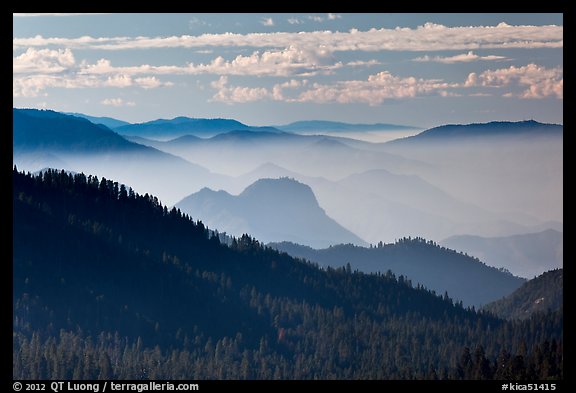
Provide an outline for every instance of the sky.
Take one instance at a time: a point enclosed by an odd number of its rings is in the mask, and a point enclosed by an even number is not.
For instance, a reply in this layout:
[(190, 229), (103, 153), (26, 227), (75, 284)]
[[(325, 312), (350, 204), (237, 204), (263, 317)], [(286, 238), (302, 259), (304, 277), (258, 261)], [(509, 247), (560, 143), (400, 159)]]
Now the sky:
[(288, 14), (15, 14), (13, 19), (13, 107), (41, 108), (111, 117), (135, 123), (184, 116), (200, 118), (232, 118), (250, 125), (280, 125), (303, 120), (327, 120), (354, 123), (390, 123), (427, 128), (443, 124), (532, 119), (543, 122), (563, 124), (563, 14), (348, 14), (344, 13)]

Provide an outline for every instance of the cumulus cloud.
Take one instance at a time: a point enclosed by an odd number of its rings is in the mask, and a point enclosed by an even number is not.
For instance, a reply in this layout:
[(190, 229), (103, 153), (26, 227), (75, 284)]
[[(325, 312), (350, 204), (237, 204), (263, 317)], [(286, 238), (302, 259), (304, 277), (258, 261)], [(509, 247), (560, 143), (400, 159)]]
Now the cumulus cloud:
[(474, 90), (467, 92), (469, 88), (481, 87), (492, 88), (503, 88), (511, 86), (518, 86), (525, 89), (520, 95), (507, 92), (502, 95), (507, 97), (534, 98), (554, 97), (562, 99), (563, 93), (562, 68), (547, 68), (533, 64), (521, 67), (512, 67), (469, 74), (464, 82), (448, 82), (441, 79), (432, 79), (398, 76), (386, 71), (376, 73), (363, 80), (348, 80), (329, 83), (311, 83), (307, 80), (292, 79), (283, 83), (274, 84), (271, 88), (234, 86), (230, 85), (226, 76), (221, 77), (210, 85), (217, 90), (212, 100), (228, 103), (242, 103), (266, 100), (289, 102), (334, 103), (348, 104), (353, 103), (362, 103), (374, 106), (389, 100), (406, 99), (434, 95), (441, 97), (459, 97), (464, 95), (482, 97), (493, 94)]
[(331, 84), (325, 84), (313, 83), (312, 88), (303, 92), (298, 98), (298, 102), (330, 103), (366, 103), (370, 105), (377, 105), (382, 103), (387, 100), (406, 98), (413, 98), (417, 96), (438, 93), (450, 88), (458, 87), (458, 84), (451, 84), (438, 79), (426, 79), (411, 77), (403, 77), (395, 76), (386, 70), (369, 76), (367, 80), (357, 80), (341, 81)]
[(129, 87), (133, 85), (133, 81), (131, 77), (128, 75), (121, 74), (117, 75), (111, 76), (106, 79), (105, 85), (108, 86), (113, 87), (124, 88)]
[(305, 76), (313, 75), (321, 73), (329, 73), (331, 70), (342, 67), (342, 63), (336, 61), (331, 52), (320, 49), (313, 51), (300, 49), (290, 45), (288, 48), (278, 51), (265, 51), (261, 53), (257, 51), (248, 56), (239, 55), (231, 61), (226, 61), (223, 57), (219, 56), (210, 63), (197, 65), (191, 64), (187, 67), (186, 73), (194, 74), (205, 73), (209, 73), (223, 75), (244, 75), (267, 76), (290, 76), (294, 75)]
[(46, 88), (91, 88), (103, 86), (103, 82), (93, 77), (82, 78), (66, 77), (51, 75), (38, 75), (26, 76), (13, 79), (13, 97), (35, 97), (40, 95)]
[(332, 20), (341, 19), (342, 17), (342, 15), (338, 14), (330, 13), (329, 12), (327, 16), (328, 20)]
[(135, 78), (134, 81), (136, 85), (145, 89), (149, 89), (156, 88), (162, 86), (170, 86), (174, 85), (170, 82), (168, 82), (164, 83), (155, 77), (151, 76), (147, 77), (145, 77)]
[(525, 66), (518, 67), (512, 66), (505, 68), (494, 70), (488, 70), (479, 74), (473, 73), (469, 74), (465, 84), (466, 87), (478, 86), (499, 88), (511, 86), (517, 86), (525, 89), (519, 94), (515, 94), (511, 92), (506, 93), (505, 96), (512, 97), (514, 96), (526, 99), (539, 99), (548, 97), (563, 98), (563, 72), (562, 67), (548, 68), (531, 63)]
[(319, 23), (324, 21), (324, 18), (320, 16), (316, 15), (309, 15), (307, 18), (312, 21), (317, 22)]
[[(29, 48), (23, 53), (13, 58), (13, 96), (18, 97), (34, 97), (44, 93), (42, 92), (49, 88), (67, 88), (65, 89), (107, 87), (124, 88), (133, 86), (148, 89), (163, 86), (170, 86), (171, 82), (162, 82), (153, 76), (146, 76), (134, 78), (129, 73), (115, 72), (109, 62), (101, 61), (94, 65), (88, 65), (84, 62), (78, 64), (71, 50), (67, 49), (54, 50)], [(102, 72), (106, 69), (110, 72)]]
[(293, 17), (287, 19), (287, 22), (292, 25), (296, 25), (304, 23), (304, 22), (297, 18)]
[(16, 74), (39, 73), (50, 74), (63, 72), (75, 65), (75, 59), (70, 49), (63, 49), (53, 50), (45, 49), (37, 50), (33, 48), (28, 48), (25, 52), (18, 56), (13, 58), (13, 73)]
[(473, 26), (451, 27), (430, 23), (415, 28), (373, 29), (362, 31), (354, 29), (347, 32), (329, 31), (252, 33), (246, 34), (230, 33), (174, 36), (166, 37), (110, 37), (46, 38), (39, 36), (28, 38), (13, 38), (13, 48), (33, 47), (53, 45), (69, 48), (97, 48), (103, 50), (166, 48), (235, 47), (242, 46), (262, 48), (285, 48), (292, 45), (302, 48), (314, 49), (320, 46), (333, 51), (430, 51), (453, 50), (475, 50), (493, 48), (563, 48), (563, 27), (554, 25), (534, 26), (500, 24), (496, 26)]
[(467, 52), (469, 53), (464, 54), (460, 54), (452, 56), (446, 57), (436, 56), (432, 57), (427, 55), (420, 57), (414, 58), (413, 61), (420, 62), (437, 62), (446, 64), (450, 64), (464, 62), (483, 61), (487, 61), (510, 60), (503, 56), (490, 55), (486, 56), (480, 56), (476, 54), (472, 51)]
[(473, 87), (478, 85), (478, 77), (477, 73), (473, 72), (469, 74), (464, 84), (464, 87)]
[[(327, 74), (344, 65), (336, 60), (332, 53), (324, 49), (310, 50), (304, 50), (291, 46), (283, 50), (275, 51), (254, 52), (250, 55), (240, 55), (229, 61), (220, 56), (206, 64), (189, 64), (185, 66), (157, 66), (145, 65), (122, 67), (114, 67), (108, 59), (100, 59), (94, 64), (85, 64), (80, 72), (84, 74), (123, 74), (127, 75), (152, 74), (162, 75), (169, 74), (193, 75), (204, 74), (229, 75), (264, 76), (307, 76), (319, 74)], [(369, 62), (365, 64), (358, 62), (351, 66), (375, 64)]]
[(373, 59), (372, 60), (364, 61), (361, 60), (348, 62), (347, 61), (346, 66), (353, 67), (366, 67), (383, 64), (381, 62)]
[(338, 103), (348, 104), (353, 103), (366, 103), (370, 105), (378, 105), (387, 100), (406, 98), (413, 98), (417, 96), (435, 94), (446, 97), (457, 95), (445, 89), (457, 88), (458, 84), (448, 83), (441, 80), (410, 77), (399, 77), (385, 71), (370, 76), (365, 80), (355, 80), (341, 81), (329, 84), (311, 83), (307, 80), (300, 81), (292, 80), (283, 83), (275, 84), (270, 90), (263, 87), (251, 87), (229, 86), (227, 77), (223, 76), (210, 85), (217, 91), (212, 100), (228, 103), (243, 103), (264, 100), (271, 100), (289, 102)]
[(134, 102), (130, 101), (125, 101), (121, 98), (107, 98), (99, 102), (102, 104), (108, 106), (122, 107), (123, 106), (133, 106), (137, 105)]
[(274, 26), (274, 22), (272, 18), (262, 18), (260, 23), (265, 26)]
[(229, 104), (254, 102), (264, 100), (291, 102), (296, 102), (297, 100), (286, 93), (306, 86), (310, 83), (307, 79), (299, 80), (292, 79), (286, 82), (274, 84), (270, 89), (262, 87), (250, 87), (234, 86), (228, 85), (228, 76), (222, 76), (217, 80), (212, 82), (211, 87), (217, 90), (211, 100)]
[(200, 27), (211, 26), (211, 24), (197, 17), (193, 17), (188, 21), (189, 28), (194, 29), (192, 28)]
[(272, 94), (268, 89), (261, 87), (252, 88), (250, 87), (240, 87), (228, 86), (228, 76), (221, 76), (218, 80), (211, 83), (211, 86), (215, 89), (217, 89), (217, 93), (211, 98), (215, 101), (231, 104), (232, 103), (245, 103), (258, 101), (272, 98)]

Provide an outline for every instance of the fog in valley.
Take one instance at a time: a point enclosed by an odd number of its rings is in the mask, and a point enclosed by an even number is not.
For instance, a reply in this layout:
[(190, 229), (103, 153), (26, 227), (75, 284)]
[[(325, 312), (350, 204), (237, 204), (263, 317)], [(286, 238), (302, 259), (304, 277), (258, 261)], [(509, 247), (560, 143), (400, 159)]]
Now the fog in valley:
[[(355, 130), (326, 131), (326, 136), (308, 129), (288, 131), (273, 127), (248, 127), (237, 130), (237, 124), (220, 121), (218, 127), (210, 129), (171, 129), (173, 139), (166, 140), (165, 129), (138, 125), (122, 125), (114, 131), (106, 129), (110, 140), (97, 136), (93, 146), (76, 147), (27, 143), (26, 138), (14, 140), (14, 162), (18, 168), (33, 172), (49, 167), (87, 173), (124, 183), (139, 193), (156, 195), (163, 204), (174, 206), (210, 227), (234, 236), (250, 233), (264, 242), (288, 240), (319, 248), (342, 243), (362, 245), (393, 242), (404, 237), (420, 237), (437, 242), (461, 235), (495, 238), (539, 232), (550, 229), (562, 232), (563, 200), (563, 141), (562, 126), (546, 125), (534, 122), (498, 123), (464, 126), (446, 126), (424, 131), (406, 130), (358, 130), (359, 134), (381, 135), (382, 140), (402, 132), (404, 137), (375, 143), (353, 138)], [(270, 182), (256, 194), (248, 192), (258, 180), (288, 178), (294, 182)], [(514, 270), (517, 274), (527, 276), (536, 272), (527, 267)], [(145, 128), (145, 136), (121, 135), (121, 131), (133, 134)], [(490, 259), (498, 268), (507, 265)], [(303, 187), (308, 199), (301, 199)], [(331, 239), (329, 233), (342, 233)], [(548, 264), (559, 264), (557, 258)]]

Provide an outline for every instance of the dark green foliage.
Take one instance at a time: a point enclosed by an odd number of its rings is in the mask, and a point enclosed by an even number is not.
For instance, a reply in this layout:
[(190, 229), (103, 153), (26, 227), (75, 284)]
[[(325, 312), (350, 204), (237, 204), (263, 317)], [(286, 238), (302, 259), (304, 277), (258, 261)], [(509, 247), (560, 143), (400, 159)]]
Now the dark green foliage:
[(509, 296), (486, 305), (483, 309), (505, 319), (525, 319), (537, 312), (545, 312), (549, 310), (555, 311), (561, 309), (563, 304), (563, 269), (557, 269), (546, 272), (527, 282)]
[(350, 261), (352, 268), (367, 272), (384, 272), (388, 270), (401, 274), (411, 279), (415, 285), (420, 284), (440, 294), (447, 292), (454, 299), (462, 302), (467, 306), (481, 306), (509, 294), (522, 285), (525, 280), (485, 264), (479, 260), (466, 254), (444, 247), (420, 237), (402, 238), (395, 243), (387, 244), (379, 242), (377, 246), (368, 248), (347, 244), (338, 245), (319, 250), (287, 242), (268, 244), (273, 248), (284, 251), (293, 256), (303, 258), (318, 263), (322, 266), (341, 266)]
[[(322, 269), (261, 245), (247, 234), (231, 241), (231, 246), (220, 244), (217, 234), (175, 209), (166, 209), (154, 196), (138, 194), (110, 180), (50, 170), (34, 177), (13, 171), (14, 244), (13, 263), (13, 375), (15, 379), (223, 379), (336, 379), (492, 378), (562, 378), (562, 312), (540, 314), (521, 322), (507, 322), (453, 303), (448, 297), (439, 297), (422, 288), (415, 288), (403, 275), (354, 273), (350, 267)], [(465, 346), (469, 355), (462, 357)]]

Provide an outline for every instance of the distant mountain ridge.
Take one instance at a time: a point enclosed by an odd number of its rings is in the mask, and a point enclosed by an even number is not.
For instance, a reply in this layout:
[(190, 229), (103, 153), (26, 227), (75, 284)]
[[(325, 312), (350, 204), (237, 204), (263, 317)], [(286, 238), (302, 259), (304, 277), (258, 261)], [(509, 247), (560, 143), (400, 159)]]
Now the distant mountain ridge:
[(66, 152), (75, 151), (89, 152), (104, 151), (112, 149), (139, 151), (151, 150), (152, 149), (128, 141), (104, 125), (95, 124), (88, 120), (77, 116), (67, 115), (49, 110), (21, 109), (13, 109), (13, 146), (15, 150), (28, 150), (47, 149)]
[(91, 116), (80, 113), (65, 113), (65, 114), (74, 116), (84, 118), (90, 121), (95, 124), (101, 124), (112, 129), (123, 126), (131, 124), (131, 123), (113, 118), (109, 117), (101, 117)]
[(235, 196), (223, 191), (214, 191), (206, 188), (185, 198), (174, 206), (194, 217), (200, 219), (209, 226), (237, 236), (247, 233), (265, 242), (291, 240), (318, 247), (325, 247), (332, 244), (345, 243), (366, 244), (363, 240), (340, 225), (326, 214), (319, 205), (314, 194), (309, 186), (288, 178), (261, 179), (250, 185), (239, 195)]
[[(424, 379), (428, 375), (444, 379), (516, 379), (527, 375), (525, 370), (538, 370), (544, 356), (551, 371), (531, 372), (532, 379), (562, 378), (562, 353), (550, 349), (562, 346), (563, 328), (562, 315), (543, 315), (522, 324), (506, 321), (453, 304), (452, 300), (412, 286), (406, 278), (388, 274), (353, 273), (349, 267), (321, 269), (277, 252), (245, 235), (225, 246), (203, 224), (159, 203), (155, 196), (129, 193), (114, 180), (97, 179), (92, 175), (47, 171), (42, 177), (12, 171), (13, 234), (12, 279), (13, 379), (157, 379), (162, 380), (249, 379), (292, 380), (305, 379)], [(458, 362), (477, 348), (472, 363)], [(518, 353), (525, 358), (520, 369), (514, 359)], [(485, 364), (486, 369), (480, 376), (473, 372)]]
[(445, 248), (422, 238), (402, 238), (395, 243), (383, 244), (369, 248), (342, 244), (323, 249), (317, 249), (297, 244), (286, 242), (267, 244), (272, 248), (286, 252), (292, 256), (306, 259), (324, 266), (339, 267), (349, 263), (352, 268), (364, 272), (379, 272), (384, 273), (388, 270), (412, 280), (413, 285), (419, 283), (441, 295), (447, 291), (451, 298), (463, 301), (464, 305), (479, 307), (511, 293), (523, 284), (525, 280), (484, 264), (477, 259), (453, 250)]
[(298, 133), (299, 132), (336, 132), (340, 131), (344, 132), (355, 131), (388, 131), (411, 130), (420, 129), (420, 127), (416, 127), (404, 125), (400, 125), (384, 123), (366, 124), (356, 124), (332, 121), (314, 120), (310, 120), (308, 121), (299, 121), (288, 124), (274, 127), (281, 130)]
[[(18, 168), (31, 171), (49, 167), (87, 173), (117, 179), (138, 191), (160, 194), (165, 202), (173, 203), (189, 194), (207, 186), (215, 187), (227, 178), (177, 156), (154, 148), (129, 141), (114, 131), (101, 124), (95, 124), (84, 118), (47, 110), (25, 109), (13, 108), (13, 162)], [(182, 181), (174, 182), (175, 177)]]
[(508, 319), (526, 319), (536, 312), (556, 311), (563, 307), (563, 269), (556, 269), (544, 273), (537, 277), (528, 281), (510, 295), (486, 305), (483, 310), (491, 312), (501, 318)]
[(548, 229), (540, 232), (501, 237), (484, 237), (468, 235), (453, 236), (442, 241), (442, 245), (466, 252), (479, 258), (486, 263), (492, 266), (505, 268), (514, 274), (529, 278), (537, 276), (546, 271), (556, 268), (561, 268), (563, 264), (563, 233), (552, 229)]
[(187, 135), (191, 135), (199, 137), (212, 137), (216, 135), (233, 131), (239, 131), (248, 130), (257, 132), (261, 131), (274, 132), (280, 132), (272, 127), (252, 127), (232, 119), (224, 119), (218, 118), (214, 119), (196, 118), (192, 118), (181, 116), (171, 119), (160, 119), (142, 123), (130, 124), (116, 128), (116, 131), (123, 135), (136, 136), (166, 140), (177, 138)]
[(403, 144), (413, 142), (436, 141), (442, 141), (474, 138), (522, 136), (562, 136), (563, 132), (563, 125), (542, 123), (532, 120), (514, 122), (498, 121), (483, 123), (461, 124), (452, 124), (444, 125), (428, 129), (416, 135), (403, 138), (387, 142), (389, 144)]

